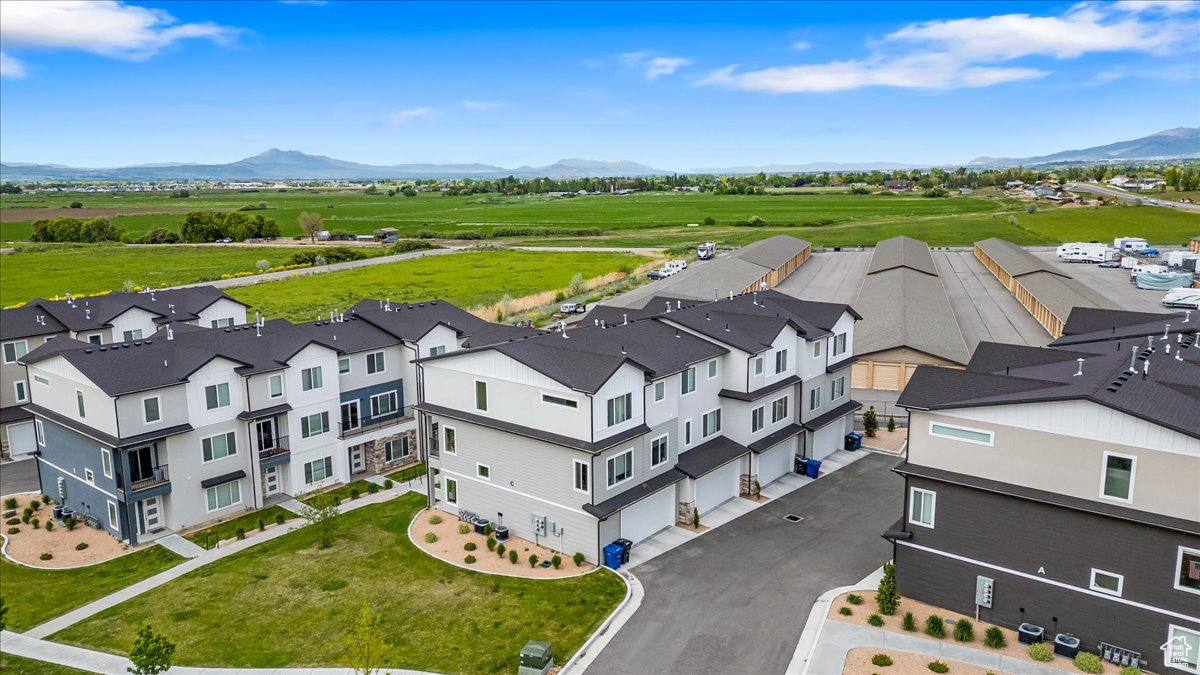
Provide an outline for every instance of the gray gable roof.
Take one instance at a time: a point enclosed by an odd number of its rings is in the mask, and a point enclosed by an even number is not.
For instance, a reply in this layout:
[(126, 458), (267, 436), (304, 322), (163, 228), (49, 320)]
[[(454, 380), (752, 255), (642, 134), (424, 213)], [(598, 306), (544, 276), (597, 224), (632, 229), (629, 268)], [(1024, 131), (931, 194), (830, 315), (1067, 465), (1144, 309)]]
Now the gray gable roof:
[(780, 234), (754, 242), (734, 252), (733, 256), (739, 259), (762, 266), (769, 269), (776, 269), (811, 247), (810, 242), (787, 235)]
[(904, 236), (899, 236), (877, 242), (867, 274), (871, 274), (900, 267), (906, 268), (934, 276), (938, 275), (933, 259), (928, 246), (925, 242)]
[(28, 304), (21, 307), (0, 310), (0, 340), (12, 340), (36, 336), (57, 334), (68, 330), (66, 326), (36, 304)]
[(1007, 274), (1013, 277), (1017, 277), (1040, 271), (1067, 278), (1071, 276), (1054, 268), (1050, 264), (1035, 256), (1025, 249), (1009, 241), (997, 238), (990, 238), (974, 244), (1002, 268)]
[(484, 320), (448, 302), (439, 299), (415, 303), (391, 303), (385, 300), (365, 299), (353, 306), (347, 317), (356, 316), (374, 325), (399, 339), (411, 342), (418, 341), (438, 325), (446, 326), (477, 346), (512, 338), (535, 335), (540, 332), (535, 329), (495, 324)]
[[(195, 320), (199, 312), (222, 299), (244, 305), (215, 287), (205, 285), (138, 293), (112, 293), (100, 296), (74, 299), (73, 301), (36, 299), (15, 310), (4, 310), (0, 317), (0, 323), (8, 324), (12, 312), (18, 330), (38, 330), (34, 325), (26, 323), (29, 313), (47, 316), (59, 325), (74, 332), (97, 330), (108, 326), (113, 319), (133, 308), (138, 308), (153, 314), (157, 323)], [(47, 334), (43, 331), (27, 333), (31, 335)]]

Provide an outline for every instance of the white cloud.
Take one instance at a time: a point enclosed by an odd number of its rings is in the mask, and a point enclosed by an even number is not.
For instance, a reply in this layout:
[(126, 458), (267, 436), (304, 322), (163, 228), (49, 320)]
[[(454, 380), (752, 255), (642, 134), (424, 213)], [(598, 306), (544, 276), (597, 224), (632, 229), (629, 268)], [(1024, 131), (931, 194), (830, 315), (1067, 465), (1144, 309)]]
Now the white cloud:
[(792, 43), (791, 46), (792, 49), (798, 51), (806, 51), (812, 48), (813, 44), (810, 42), (801, 40)]
[(873, 45), (876, 49), (863, 58), (812, 64), (778, 66), (739, 72), (737, 64), (716, 70), (695, 83), (768, 93), (836, 92), (875, 86), (930, 90), (985, 87), (1046, 77), (1051, 71), (1023, 64), (1015, 67), (1008, 62), (1034, 56), (1069, 59), (1096, 52), (1129, 52), (1168, 53), (1181, 47), (1192, 49), (1190, 38), (1199, 30), (1195, 17), (1173, 17), (1167, 21), (1114, 10), (1115, 6), (1084, 4), (1077, 5), (1060, 16), (1042, 17), (1020, 14), (918, 23), (901, 27)]
[(0, 38), (9, 48), (18, 47), (78, 50), (117, 58), (143, 59), (178, 41), (188, 39), (205, 39), (221, 44), (231, 43), (240, 30), (210, 22), (182, 23), (164, 10), (141, 7), (114, 1), (90, 0), (76, 2), (60, 0), (42, 0), (37, 2), (0, 2)]
[(690, 59), (679, 57), (656, 57), (648, 60), (645, 64), (643, 74), (646, 80), (652, 81), (660, 76), (673, 74), (680, 68), (693, 63)]
[(428, 108), (412, 108), (394, 112), (387, 117), (387, 124), (394, 126), (401, 125), (416, 119), (431, 117), (434, 111)]
[(1121, 67), (1111, 69), (1099, 72), (1083, 84), (1090, 86), (1105, 84), (1111, 82), (1124, 78), (1127, 74), (1126, 70)]
[(1171, 14), (1183, 13), (1196, 9), (1197, 3), (1193, 0), (1118, 0), (1113, 6), (1116, 10), (1136, 13), (1149, 12), (1161, 12)]
[[(631, 70), (640, 70), (645, 80), (652, 81), (662, 76), (671, 75), (684, 66), (691, 65), (694, 61), (683, 57), (653, 56), (654, 52), (647, 50), (640, 50), (616, 54), (609, 58), (609, 62)], [(603, 60), (587, 59), (583, 63), (589, 67), (599, 67), (603, 66)]]
[(23, 62), (5, 53), (0, 52), (0, 77), (17, 79), (25, 77), (27, 73)]
[(481, 111), (487, 111), (507, 107), (508, 103), (502, 101), (486, 100), (461, 100), (457, 103), (462, 107), (470, 110)]

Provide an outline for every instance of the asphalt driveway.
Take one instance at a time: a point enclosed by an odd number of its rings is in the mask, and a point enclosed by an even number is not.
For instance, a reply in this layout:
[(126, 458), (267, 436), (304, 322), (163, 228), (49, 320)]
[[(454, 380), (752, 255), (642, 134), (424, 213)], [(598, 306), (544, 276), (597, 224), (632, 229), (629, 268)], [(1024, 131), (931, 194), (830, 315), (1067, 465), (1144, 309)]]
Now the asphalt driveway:
[[(891, 557), (891, 546), (879, 536), (902, 514), (902, 479), (889, 471), (899, 460), (895, 457), (873, 454), (637, 567), (634, 571), (646, 589), (642, 605), (586, 671), (592, 675), (624, 673), (733, 674), (784, 674), (815, 599), (829, 588), (856, 583)], [(790, 512), (805, 518), (796, 525), (783, 519)]]
[(35, 491), (39, 489), (36, 461), (31, 458), (18, 461), (11, 461), (0, 464), (0, 495), (5, 495), (30, 491)]

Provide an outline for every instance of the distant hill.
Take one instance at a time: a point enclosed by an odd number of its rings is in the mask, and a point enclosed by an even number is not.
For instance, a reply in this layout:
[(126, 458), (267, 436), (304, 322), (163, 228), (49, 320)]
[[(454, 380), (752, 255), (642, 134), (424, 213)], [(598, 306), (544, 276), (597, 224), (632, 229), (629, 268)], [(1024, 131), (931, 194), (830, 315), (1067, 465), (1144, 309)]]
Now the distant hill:
[(972, 167), (1029, 166), (1051, 164), (1086, 163), (1141, 160), (1167, 160), (1200, 157), (1200, 127), (1177, 127), (1137, 139), (1082, 149), (1064, 151), (1042, 156), (1022, 158), (1004, 158), (978, 157), (967, 164)]
[(874, 162), (841, 163), (833, 162), (812, 162), (804, 164), (777, 164), (738, 166), (718, 168), (703, 168), (694, 170), (690, 173), (721, 175), (750, 175), (759, 173), (772, 174), (788, 174), (822, 172), (875, 171), (909, 170), (913, 169), (928, 168), (928, 165), (910, 164), (880, 161)]

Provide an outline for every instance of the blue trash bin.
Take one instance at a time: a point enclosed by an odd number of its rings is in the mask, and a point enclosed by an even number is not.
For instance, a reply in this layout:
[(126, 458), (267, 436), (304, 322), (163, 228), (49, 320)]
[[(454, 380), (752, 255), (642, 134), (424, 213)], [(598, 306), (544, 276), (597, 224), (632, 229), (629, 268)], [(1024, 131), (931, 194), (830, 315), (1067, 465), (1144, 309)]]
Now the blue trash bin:
[(852, 432), (846, 435), (844, 445), (844, 449), (848, 451), (855, 451), (861, 449), (863, 434), (858, 432)]
[(619, 569), (622, 563), (622, 559), (624, 550), (623, 546), (614, 543), (606, 546), (603, 549), (605, 565), (614, 570)]
[(808, 459), (800, 456), (795, 456), (795, 473), (803, 476), (807, 474)]
[(807, 477), (815, 479), (818, 478), (820, 472), (821, 460), (809, 459), (807, 465)]

